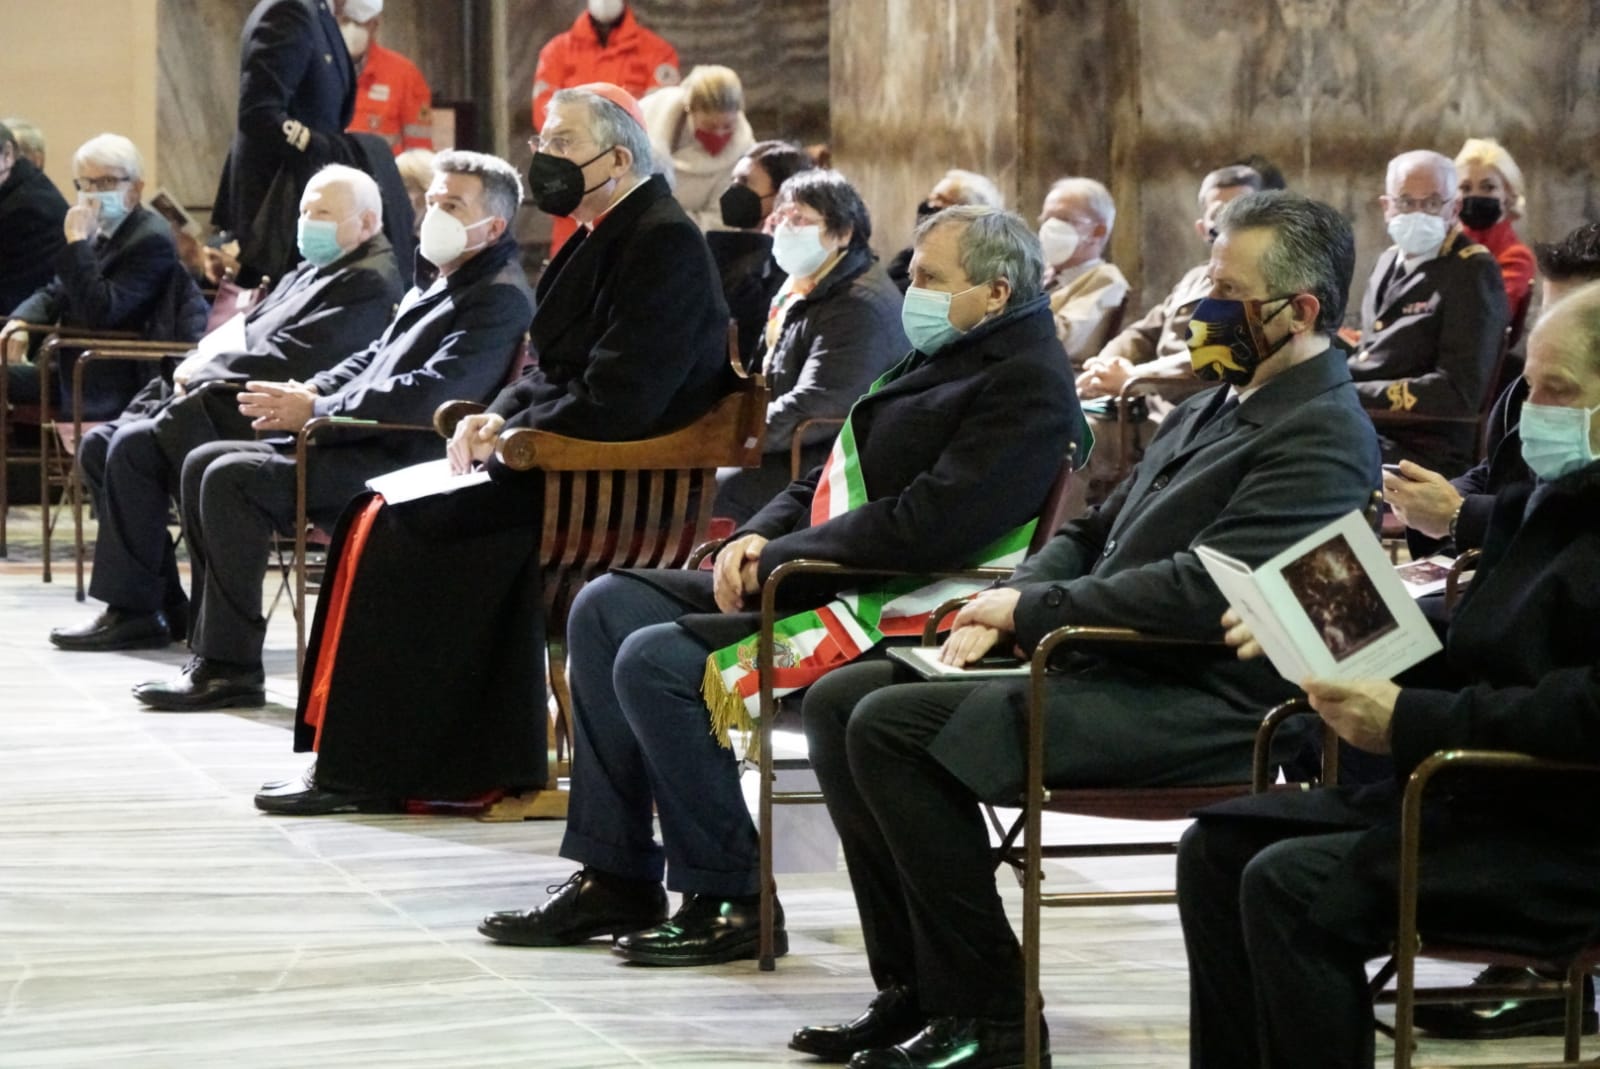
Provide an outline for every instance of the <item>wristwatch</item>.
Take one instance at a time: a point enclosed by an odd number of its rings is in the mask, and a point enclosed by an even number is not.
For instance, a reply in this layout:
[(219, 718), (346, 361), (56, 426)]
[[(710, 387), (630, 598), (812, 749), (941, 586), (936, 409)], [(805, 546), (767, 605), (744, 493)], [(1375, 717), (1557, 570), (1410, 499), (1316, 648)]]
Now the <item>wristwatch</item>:
[(1465, 499), (1460, 503), (1450, 519), (1448, 527), (1448, 537), (1453, 544), (1456, 540), (1458, 523), (1464, 507)]

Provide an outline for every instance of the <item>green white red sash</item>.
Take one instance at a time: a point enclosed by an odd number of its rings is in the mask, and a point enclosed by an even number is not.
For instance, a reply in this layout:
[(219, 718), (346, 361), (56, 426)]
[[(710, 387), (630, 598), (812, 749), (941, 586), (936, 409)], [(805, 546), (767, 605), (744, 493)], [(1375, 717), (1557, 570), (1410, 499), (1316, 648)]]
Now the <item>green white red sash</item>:
[[(778, 620), (774, 624), (773, 692), (776, 697), (804, 688), (829, 671), (862, 655), (887, 636), (920, 635), (929, 614), (944, 601), (982, 589), (982, 582), (955, 580), (930, 581), (915, 575), (848, 592), (823, 607)], [(760, 692), (757, 658), (759, 634), (714, 652), (708, 658), (702, 690), (711, 718), (711, 731), (723, 746), (730, 747), (732, 732), (751, 732), (760, 715)], [(811, 523), (814, 527), (868, 502), (853, 430), (853, 415), (846, 420), (823, 467), (812, 501)], [(1013, 567), (1023, 559), (1037, 521), (1033, 519), (982, 549), (968, 566)], [(904, 364), (892, 369), (871, 385), (870, 394), (903, 372)]]

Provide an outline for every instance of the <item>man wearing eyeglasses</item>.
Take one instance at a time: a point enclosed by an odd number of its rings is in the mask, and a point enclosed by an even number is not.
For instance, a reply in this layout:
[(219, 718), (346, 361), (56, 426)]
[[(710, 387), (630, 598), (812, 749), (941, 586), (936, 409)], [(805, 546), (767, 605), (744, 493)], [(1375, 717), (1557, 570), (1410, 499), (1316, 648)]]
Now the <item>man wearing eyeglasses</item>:
[[(180, 266), (170, 228), (159, 216), (141, 205), (143, 161), (132, 141), (115, 134), (101, 134), (78, 148), (73, 164), (77, 202), (67, 212), (62, 223), (66, 246), (53, 260), (55, 277), (16, 307), (0, 333), (0, 348), (4, 353), (10, 402), (18, 405), (40, 402), (40, 370), (28, 360), (30, 345), (36, 345), (45, 332), (27, 329), (31, 323), (98, 331), (132, 331), (145, 337), (192, 341), (202, 332), (207, 312), (203, 298)], [(150, 365), (107, 361), (85, 368), (83, 404), (86, 420), (115, 418), (148, 377)], [(57, 375), (56, 401), (64, 405), (70, 392), (69, 374)]]
[(1361, 344), (1349, 363), (1364, 405), (1370, 410), (1405, 413), (1410, 419), (1380, 424), (1385, 462), (1409, 460), (1434, 470), (1461, 471), (1475, 463), (1475, 420), (1493, 383), (1509, 311), (1498, 267), (1489, 251), (1466, 236), (1456, 222), (1458, 206), (1456, 169), (1451, 159), (1437, 152), (1418, 150), (1401, 154), (1389, 162), (1383, 206), (1389, 234), (1395, 243), (1379, 259), (1363, 299)]

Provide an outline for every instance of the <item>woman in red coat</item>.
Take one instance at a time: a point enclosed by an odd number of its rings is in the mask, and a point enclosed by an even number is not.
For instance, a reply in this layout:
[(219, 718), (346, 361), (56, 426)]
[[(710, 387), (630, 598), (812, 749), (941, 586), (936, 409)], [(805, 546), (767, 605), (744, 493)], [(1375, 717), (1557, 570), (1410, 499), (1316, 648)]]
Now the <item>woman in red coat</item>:
[(1525, 202), (1522, 172), (1510, 154), (1494, 139), (1468, 138), (1456, 157), (1461, 202), (1459, 218), (1464, 230), (1476, 242), (1488, 248), (1500, 266), (1514, 326), (1524, 323), (1536, 266), (1533, 254), (1514, 231), (1513, 224), (1523, 213)]

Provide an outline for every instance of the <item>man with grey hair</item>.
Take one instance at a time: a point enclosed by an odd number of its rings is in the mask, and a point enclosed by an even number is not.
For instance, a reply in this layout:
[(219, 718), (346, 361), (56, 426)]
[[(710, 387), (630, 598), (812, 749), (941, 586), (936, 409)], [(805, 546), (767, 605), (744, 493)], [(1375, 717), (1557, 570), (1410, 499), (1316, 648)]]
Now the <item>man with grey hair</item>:
[(1409, 460), (1433, 471), (1464, 470), (1476, 462), (1477, 420), (1494, 384), (1510, 314), (1498, 265), (1489, 250), (1471, 240), (1456, 222), (1459, 202), (1455, 164), (1447, 156), (1424, 149), (1402, 153), (1389, 162), (1382, 202), (1389, 235), (1395, 243), (1379, 257), (1363, 298), (1361, 343), (1349, 362), (1364, 404), (1370, 411), (1394, 414), (1380, 417), (1385, 461)]
[[(758, 592), (776, 567), (802, 557), (857, 567), (938, 571), (984, 559), (985, 550), (1035, 517), (1070, 443), (1081, 442), (1081, 427), (1065, 361), (1038, 283), (1042, 268), (1037, 242), (1025, 220), (996, 209), (958, 206), (932, 217), (919, 227), (902, 321), (914, 349), (857, 402), (830, 459), (780, 494), (729, 538), (717, 554), (713, 571), (641, 571), (608, 576), (587, 585), (574, 603), (567, 632), (578, 739), (568, 826), (561, 853), (584, 867), (533, 910), (492, 914), (479, 929), (498, 942), (535, 946), (574, 944), (617, 932), (617, 956), (636, 963), (689, 966), (755, 957), (759, 948), (757, 837), (739, 787), (738, 761), (713, 735), (708, 663), (758, 630)], [(788, 680), (807, 679), (867, 650), (841, 648), (833, 658), (797, 657)], [(786, 612), (821, 608), (839, 592), (813, 588), (784, 606)], [(683, 905), (669, 922), (662, 873), (669, 889), (684, 892)], [(652, 809), (661, 816), (662, 842), (652, 839)], [(788, 945), (779, 920), (778, 954)], [(832, 489), (856, 481), (860, 491)]]
[(15, 139), (19, 155), (30, 162), (38, 170), (43, 171), (45, 167), (47, 144), (43, 131), (32, 121), (18, 117), (0, 118), (0, 126), (4, 126), (10, 130)]
[[(1340, 322), (1353, 260), (1352, 231), (1334, 209), (1291, 193), (1242, 197), (1222, 213), (1209, 267), (1212, 294), (1193, 310), (1196, 368), (1225, 382), (1178, 405), (1138, 466), (1101, 509), (1065, 525), (1006, 582), (965, 604), (940, 655), (954, 667), (1018, 646), (1030, 653), (1046, 634), (1064, 625), (1123, 626), (1171, 636), (1218, 639), (1224, 601), (1193, 550), (1203, 544), (1255, 565), (1365, 502), (1378, 482), (1377, 442), (1330, 334)], [(1022, 790), (1024, 760), (1015, 718), (1027, 699), (1027, 678), (907, 683), (886, 663), (861, 663), (829, 673), (806, 695), (804, 717), (811, 758), (846, 853), (878, 994), (867, 1014), (847, 1025), (802, 1028), (790, 1045), (862, 1069), (1013, 1065), (1022, 1062), (1024, 997), (1021, 954), (994, 884), (990, 839), (978, 802), (1014, 805)], [(1163, 647), (1158, 654), (1129, 651), (1052, 675), (1047, 692), (1047, 787), (1176, 785), (1243, 782), (1249, 778), (1254, 734), (1263, 710), (1295, 692), (1266, 665), (1233, 663)]]
[[(439, 155), (420, 239), (420, 254), (438, 270), (436, 280), (419, 279), (377, 341), (300, 383), (250, 379), (237, 402), (255, 430), (293, 435), (314, 417), (427, 426), (438, 406), (449, 400), (489, 401), (506, 380), (536, 307), (510, 229), (521, 191), (517, 173), (503, 160), (475, 152), (453, 151)], [(180, 481), (181, 513), (194, 571), (192, 592), (197, 601), (189, 645), (195, 655), (174, 682), (148, 682), (135, 688), (135, 698), (151, 708), (187, 710), (259, 705), (264, 701), (261, 653), (267, 623), (261, 612), (262, 585), (272, 534), (290, 532), (296, 512), (296, 464), (287, 438), (249, 442), (219, 441), (193, 448), (184, 461)], [(308, 512), (314, 522), (329, 526), (370, 477), (435, 457), (438, 441), (422, 434), (351, 429), (320, 441), (306, 475)]]
[(52, 279), (54, 260), (65, 245), (63, 223), (68, 207), (64, 198), (36, 163), (30, 160), (20, 137), (7, 124), (0, 124), (0, 317), (6, 317), (16, 305)]
[(1102, 259), (1117, 214), (1113, 198), (1104, 185), (1090, 178), (1070, 177), (1057, 180), (1045, 197), (1039, 218), (1039, 237), (1046, 268), (1043, 285), (1050, 296), (1057, 332), (1075, 372), (1080, 371), (1087, 358), (1099, 352), (1128, 294), (1128, 282), (1118, 268)]
[[(926, 198), (917, 205), (916, 217), (919, 224), (930, 216), (949, 207), (969, 205), (999, 209), (1004, 208), (1004, 199), (994, 181), (979, 173), (962, 169), (951, 169), (946, 172), (932, 188)], [(908, 246), (893, 257), (886, 270), (890, 278), (903, 293), (910, 286), (909, 266), (914, 250)]]
[(235, 389), (251, 379), (281, 382), (308, 380), (369, 343), (383, 330), (404, 291), (394, 253), (382, 230), (381, 199), (376, 181), (356, 169), (335, 164), (318, 172), (303, 191), (297, 241), (305, 261), (277, 284), (270, 294), (206, 336), (172, 373), (173, 385), (154, 380), (119, 417), (86, 433), (77, 451), (81, 469), (95, 500), (100, 521), (89, 593), (108, 607), (85, 627), (53, 629), (50, 640), (60, 649), (107, 650), (162, 645), (185, 636), (188, 611), (167, 526), (170, 499), (176, 496), (183, 460), (197, 447), (214, 441), (252, 439), (251, 419), (239, 411)]
[[(72, 162), (78, 202), (65, 213), (62, 229), (67, 244), (53, 259), (54, 279), (13, 308), (0, 334), (11, 404), (40, 402), (39, 369), (27, 358), (48, 331), (28, 328), (61, 326), (91, 331), (131, 331), (143, 337), (188, 342), (199, 337), (206, 320), (206, 303), (180, 263), (169, 225), (158, 214), (142, 206), (143, 160), (137, 148), (125, 137), (106, 132), (80, 145)], [(83, 416), (95, 421), (115, 418), (145, 383), (150, 365), (107, 361), (89, 365), (84, 376)], [(62, 352), (52, 402), (70, 412), (70, 359)]]

